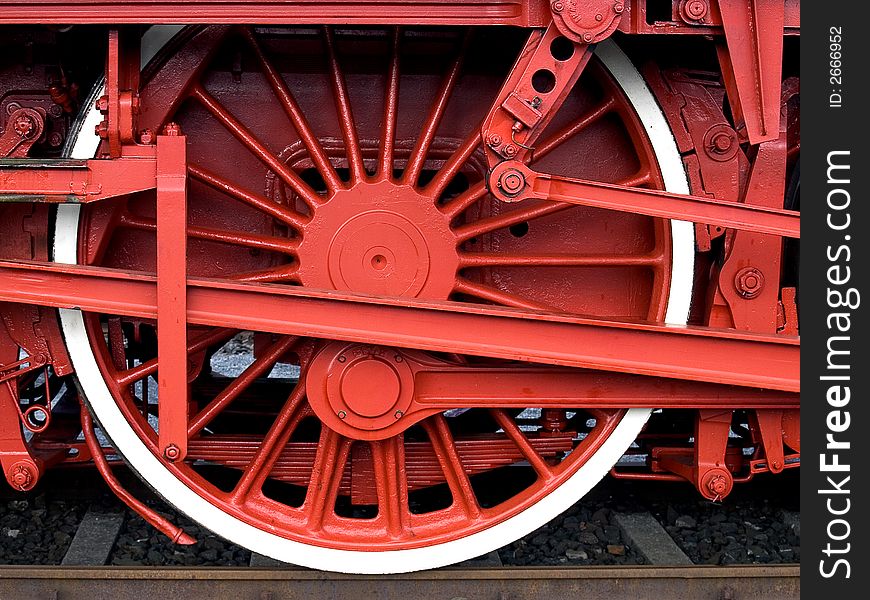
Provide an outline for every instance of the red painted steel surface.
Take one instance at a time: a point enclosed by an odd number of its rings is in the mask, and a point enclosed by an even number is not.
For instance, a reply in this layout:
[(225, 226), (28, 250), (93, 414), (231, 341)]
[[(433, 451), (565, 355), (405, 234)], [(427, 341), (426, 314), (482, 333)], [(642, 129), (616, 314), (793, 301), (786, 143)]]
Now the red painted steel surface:
[(110, 24), (155, 23), (213, 23), (316, 24), (337, 22), (343, 24), (446, 24), (450, 25), (493, 24), (528, 26), (541, 26), (548, 16), (547, 3), (540, 0), (325, 0), (270, 1), (244, 0), (227, 1), (195, 0), (182, 2), (145, 0), (122, 0), (115, 2), (100, 0), (35, 0), (26, 2), (3, 0), (0, 4), (2, 11), (1, 23), (52, 23), (67, 24), (90, 23)]
[[(452, 350), (475, 355), (755, 387), (791, 391), (799, 391), (799, 339), (792, 337), (699, 328), (683, 328), (592, 320), (549, 313), (428, 301), (390, 299), (251, 283), (237, 283), (188, 278), (188, 322), (192, 324), (348, 340), (448, 352)], [(79, 308), (83, 310), (150, 319), (157, 316), (156, 277), (88, 268), (0, 262), (0, 300)], [(45, 296), (43, 289), (52, 289), (51, 298)]]
[[(418, 549), (464, 539), (511, 520), (560, 490), (602, 450), (632, 409), (659, 408), (629, 452), (644, 456), (643, 466), (614, 469), (618, 477), (691, 481), (710, 501), (724, 499), (736, 483), (799, 465), (799, 351), (796, 268), (800, 202), (788, 185), (799, 153), (799, 91), (788, 36), (799, 33), (799, 5), (791, 0), (671, 2), (572, 0), (209, 2), (0, 2), (1, 23), (200, 23), (170, 41), (140, 77), (139, 30), (105, 29), (106, 87), (97, 98), (96, 160), (59, 159), (78, 101), (76, 68), (44, 77), (25, 54), (25, 76), (0, 62), (0, 157), (0, 210), (0, 457), (7, 481), (18, 490), (31, 489), (47, 467), (92, 458), (116, 493), (177, 541), (193, 541), (130, 497), (111, 475), (83, 404), (80, 422), (49, 404), (73, 369), (55, 308), (81, 308), (84, 348), (96, 363), (96, 375), (137, 441), (186, 487), (230, 517), (287, 539), (338, 550)], [(703, 49), (712, 59), (690, 69), (681, 49), (653, 48), (641, 82), (608, 71), (590, 50), (610, 36), (678, 33), (687, 52)], [(689, 326), (665, 326), (671, 280), (689, 251), (695, 267)], [(648, 114), (660, 106), (691, 194), (665, 192), (665, 158)], [(54, 203), (82, 206), (73, 228), (54, 228)], [(667, 218), (694, 222), (694, 249), (678, 244)], [(236, 343), (243, 343), (243, 367), (228, 375), (217, 359)], [(51, 243), (74, 248), (76, 266), (49, 263)], [(198, 467), (204, 462), (235, 474), (225, 481)], [(426, 27), (508, 25), (537, 29)], [(655, 98), (638, 100), (648, 84)]]

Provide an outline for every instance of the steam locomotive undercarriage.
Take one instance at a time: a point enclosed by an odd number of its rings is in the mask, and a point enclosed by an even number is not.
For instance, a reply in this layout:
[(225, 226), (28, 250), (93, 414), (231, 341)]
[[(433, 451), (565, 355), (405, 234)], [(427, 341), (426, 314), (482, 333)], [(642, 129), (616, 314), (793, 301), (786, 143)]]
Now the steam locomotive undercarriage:
[(576, 502), (604, 476), (690, 482), (707, 500), (724, 501), (736, 483), (800, 465), (798, 281), (800, 152), (798, 55), (799, 5), (793, 0), (512, 0), (245, 2), (2, 2), (0, 83), (0, 462), (9, 485), (25, 493), (49, 470), (94, 465), (121, 498), (179, 544), (194, 540), (125, 491), (111, 471), (121, 459), (170, 504), (226, 539), (279, 560), (334, 571), (381, 573), (426, 569), (480, 556), (541, 526)]

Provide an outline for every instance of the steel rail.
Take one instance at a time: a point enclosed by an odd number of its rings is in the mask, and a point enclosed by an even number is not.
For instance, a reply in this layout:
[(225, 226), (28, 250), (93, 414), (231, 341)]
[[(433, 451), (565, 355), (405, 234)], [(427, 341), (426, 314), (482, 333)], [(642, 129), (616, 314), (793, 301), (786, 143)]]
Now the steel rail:
[(799, 565), (743, 565), (714, 567), (580, 567), (450, 568), (406, 574), (367, 576), (335, 574), (289, 567), (282, 569), (234, 568), (111, 568), (24, 566), (0, 566), (0, 598), (32, 599), (59, 598), (66, 600), (165, 598), (328, 598), (332, 600), (357, 600), (361, 598), (509, 598), (516, 600), (547, 598), (567, 598), (578, 599), (624, 598), (659, 600), (690, 597), (694, 600), (720, 600), (724, 598), (763, 598), (767, 600), (797, 600), (800, 596)]
[[(188, 323), (446, 352), (454, 352), (514, 360), (795, 392), (800, 390), (800, 342), (798, 337), (589, 319), (567, 315), (508, 308), (402, 298), (384, 298), (341, 292), (284, 286), (192, 278), (187, 279)], [(0, 300), (62, 308), (79, 308), (83, 311), (155, 319), (157, 312), (157, 277), (112, 269), (23, 261), (0, 261)]]

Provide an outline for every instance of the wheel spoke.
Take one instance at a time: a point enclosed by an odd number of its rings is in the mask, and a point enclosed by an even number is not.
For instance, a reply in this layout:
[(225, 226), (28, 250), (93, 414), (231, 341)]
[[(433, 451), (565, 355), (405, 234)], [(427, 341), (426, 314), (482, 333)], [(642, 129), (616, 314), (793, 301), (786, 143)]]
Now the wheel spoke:
[(422, 170), (432, 141), (436, 133), (459, 76), (471, 35), (471, 30), (467, 29), (465, 33), (457, 55), (446, 75), (421, 133), (418, 137), (417, 142), (409, 157), (402, 179), (405, 184), (416, 185), (418, 179)]
[(429, 438), (454, 499), (454, 505), (458, 505), (470, 519), (478, 518), (481, 512), (480, 507), (470, 481), (455, 447), (454, 440), (444, 415), (438, 414), (421, 422)]
[[(522, 222), (529, 221), (554, 214), (575, 206), (574, 204), (555, 202), (544, 200), (528, 206), (468, 223), (457, 227), (455, 231), (458, 242), (463, 242), (475, 237), (517, 224)], [(650, 176), (647, 170), (644, 169), (628, 178), (618, 181), (616, 185), (636, 187), (649, 182)]]
[(650, 183), (652, 177), (648, 168), (642, 168), (639, 172), (628, 178), (619, 181), (616, 185), (620, 185), (630, 187), (640, 187)]
[(324, 26), (324, 33), (333, 90), (340, 124), (345, 144), (348, 163), (352, 181), (359, 182), (366, 179), (366, 174), (351, 105), (343, 73), (339, 65), (332, 28)]
[(265, 197), (248, 191), (236, 186), (230, 182), (203, 168), (193, 164), (188, 164), (188, 172), (194, 178), (227, 195), (253, 207), (271, 216), (296, 230), (301, 232), (308, 219), (294, 210)]
[(342, 183), (329, 159), (311, 128), (303, 113), (282, 76), (277, 71), (264, 52), (250, 27), (245, 27), (244, 35), (254, 52), (274, 93), (306, 148), (312, 161), (324, 180), (330, 193), (342, 188)]
[(277, 157), (243, 125), (230, 114), (228, 110), (205, 90), (202, 86), (197, 84), (192, 88), (191, 96), (197, 100), (238, 140), (250, 150), (257, 158), (271, 169), (311, 208), (321, 205), (324, 200), (297, 174)]
[(378, 176), (386, 180), (392, 178), (393, 171), (396, 123), (398, 108), (400, 70), (399, 69), (399, 56), (401, 37), (401, 29), (397, 27), (393, 29), (390, 65), (387, 77), (384, 106), (384, 113), (381, 136), (381, 146), (379, 156)]
[(403, 434), (388, 439), (371, 443), (373, 465), (378, 498), (379, 514), (385, 521), (388, 533), (394, 537), (398, 537), (406, 529), (408, 522), (409, 509), (407, 504), (408, 490), (405, 467), (405, 455)]
[(295, 344), (298, 338), (294, 336), (284, 336), (274, 343), (259, 356), (237, 377), (220, 393), (211, 401), (192, 419), (188, 428), (188, 436), (192, 437), (198, 433), (205, 427), (221, 412), (241, 394), (257, 379), (265, 374), (274, 367), (275, 363)]
[(583, 114), (559, 131), (544, 141), (538, 144), (527, 162), (532, 163), (542, 158), (601, 119), (616, 108), (616, 100), (612, 97), (609, 98)]
[[(290, 239), (247, 232), (236, 232), (203, 227), (188, 226), (187, 233), (189, 238), (218, 242), (276, 252), (289, 255), (295, 255), (298, 247), (298, 241)], [(156, 232), (157, 222), (153, 219), (140, 217), (127, 213), (119, 218), (118, 225), (131, 228)]]
[(315, 531), (320, 530), (327, 516), (333, 513), (335, 503), (351, 446), (351, 440), (344, 437), (324, 425), (321, 430), (315, 461), (313, 465), (305, 500), (302, 507), (308, 517), (308, 528)]
[(539, 477), (545, 480), (551, 480), (554, 476), (553, 471), (543, 458), (532, 445), (526, 436), (519, 428), (511, 416), (501, 409), (492, 409), (490, 413), (499, 426), (503, 429), (505, 433), (514, 443), (533, 468)]
[(228, 279), (239, 281), (262, 283), (299, 283), (298, 268), (298, 263), (295, 262), (255, 271), (251, 271), (235, 274)]
[(263, 483), (270, 473), (293, 432), (305, 415), (303, 408), (306, 393), (304, 372), (287, 400), (279, 412), (253, 457), (230, 495), (231, 501), (240, 505), (250, 494), (252, 490), (260, 490)]
[(451, 220), (466, 210), (476, 202), (485, 197), (489, 192), (485, 181), (481, 180), (474, 184), (468, 189), (442, 206), (442, 210)]
[(553, 308), (547, 305), (529, 300), (520, 296), (503, 291), (489, 285), (471, 281), (462, 277), (457, 277), (454, 287), (454, 292), (463, 294), (505, 306), (517, 308), (536, 310), (553, 310)]
[(463, 242), (475, 237), (517, 224), (557, 213), (575, 206), (571, 204), (545, 201), (540, 201), (524, 207), (468, 223), (455, 229), (457, 240)]
[(481, 140), (480, 135), (480, 127), (476, 127), (472, 133), (464, 140), (462, 144), (448, 159), (442, 166), (434, 178), (424, 189), (424, 193), (436, 200), (442, 195), (449, 184), (459, 171), (465, 162), (469, 159), (480, 144)]
[[(195, 354), (202, 351), (211, 346), (225, 341), (236, 335), (237, 330), (221, 328), (209, 331), (199, 336), (190, 342), (187, 350), (188, 354)], [(130, 385), (156, 373), (158, 369), (158, 359), (154, 358), (132, 368), (119, 372), (115, 380), (121, 387)]]
[(509, 253), (505, 254), (489, 253), (460, 252), (460, 268), (491, 267), (496, 266), (517, 267), (653, 267), (661, 264), (664, 257), (660, 254), (650, 255), (645, 254), (637, 255), (613, 254), (585, 255), (561, 254), (531, 254)]

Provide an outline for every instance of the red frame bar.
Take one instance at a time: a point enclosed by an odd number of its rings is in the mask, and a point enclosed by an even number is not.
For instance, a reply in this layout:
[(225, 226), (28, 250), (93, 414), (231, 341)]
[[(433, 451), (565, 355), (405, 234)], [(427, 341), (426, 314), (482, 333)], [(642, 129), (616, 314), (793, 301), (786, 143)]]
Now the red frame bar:
[(551, 18), (546, 0), (258, 0), (187, 0), (183, 2), (165, 0), (0, 0), (0, 24), (27, 24), (31, 23), (54, 24), (231, 24), (248, 23), (271, 24), (338, 24), (455, 25), (497, 25), (542, 26)]
[[(192, 278), (188, 280), (188, 323), (446, 352), (450, 352), (542, 363), (795, 392), (800, 390), (800, 343), (798, 337), (711, 329), (595, 320), (558, 314), (460, 303), (386, 298), (285, 286)], [(0, 300), (154, 319), (157, 315), (156, 277), (109, 269), (19, 261), (0, 261)]]

